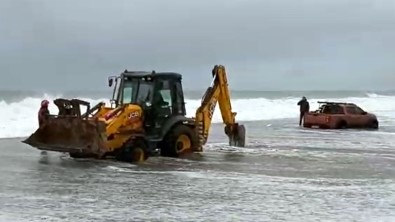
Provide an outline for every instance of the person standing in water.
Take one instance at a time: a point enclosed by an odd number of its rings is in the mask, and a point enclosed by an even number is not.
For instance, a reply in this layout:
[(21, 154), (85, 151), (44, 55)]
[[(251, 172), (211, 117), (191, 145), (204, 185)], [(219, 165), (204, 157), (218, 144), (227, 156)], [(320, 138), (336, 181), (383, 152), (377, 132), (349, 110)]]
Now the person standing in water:
[[(39, 128), (40, 128), (44, 125), (50, 114), (48, 107), (49, 103), (49, 101), (47, 100), (43, 100), (41, 103), (41, 104), (40, 108), (38, 112), (38, 116)], [(41, 155), (46, 156), (47, 154), (47, 152), (45, 151), (41, 151)]]
[(50, 114), (48, 107), (49, 103), (49, 101), (48, 100), (44, 100), (41, 102), (41, 106), (38, 112), (38, 117), (39, 127), (41, 127), (45, 122), (48, 118), (48, 117)]
[(299, 106), (300, 106), (300, 113), (299, 126), (303, 125), (302, 124), (302, 120), (304, 117), (305, 113), (309, 112), (309, 103), (304, 95), (301, 100), (296, 104)]

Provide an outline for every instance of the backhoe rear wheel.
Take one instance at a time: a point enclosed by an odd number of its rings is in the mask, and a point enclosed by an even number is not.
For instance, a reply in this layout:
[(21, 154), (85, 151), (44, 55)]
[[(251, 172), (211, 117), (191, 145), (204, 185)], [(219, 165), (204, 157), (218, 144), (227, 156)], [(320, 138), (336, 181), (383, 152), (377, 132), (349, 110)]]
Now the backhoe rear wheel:
[(117, 154), (116, 159), (123, 162), (136, 163), (144, 162), (144, 161), (148, 159), (147, 149), (147, 145), (145, 141), (144, 140), (140, 138), (136, 138), (126, 143), (120, 152), (120, 153)]
[(189, 126), (180, 124), (181, 125), (177, 125), (170, 130), (162, 142), (161, 149), (161, 155), (169, 157), (178, 157), (184, 154), (191, 153), (195, 149), (198, 144), (198, 139), (196, 134), (193, 128)]

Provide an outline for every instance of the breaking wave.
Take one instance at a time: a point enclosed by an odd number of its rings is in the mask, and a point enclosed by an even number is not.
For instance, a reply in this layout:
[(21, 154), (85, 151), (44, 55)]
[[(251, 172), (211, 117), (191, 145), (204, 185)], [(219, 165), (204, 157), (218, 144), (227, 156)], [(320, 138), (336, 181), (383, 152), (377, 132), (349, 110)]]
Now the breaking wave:
[[(0, 99), (0, 138), (23, 137), (30, 135), (38, 127), (37, 112), (39, 107), (40, 101), (44, 98), (51, 100), (60, 97), (59, 95), (45, 95), (41, 98), (35, 97), (28, 97), (16, 102), (8, 102)], [(298, 118), (298, 108), (295, 103), (301, 98), (291, 97), (273, 99), (263, 98), (252, 98), (248, 99), (244, 98), (236, 99), (232, 100), (233, 109), (238, 113), (236, 117), (239, 121), (250, 121), (269, 120), (291, 118)], [(383, 117), (395, 120), (395, 96), (387, 96), (375, 94), (368, 94), (364, 97), (349, 97), (333, 99), (329, 98), (325, 101), (355, 102), (367, 111), (376, 113), (379, 117)], [(193, 116), (197, 107), (199, 106), (201, 100), (195, 100), (187, 99), (186, 104), (188, 116)], [(217, 123), (222, 121), (218, 106), (217, 107), (213, 118), (213, 122)], [(323, 99), (309, 98), (311, 109), (319, 108), (317, 102)], [(101, 101), (107, 102), (108, 99), (97, 100), (86, 98), (80, 98), (90, 102), (94, 105)], [(49, 108), (52, 113), (57, 113), (58, 111), (55, 105), (51, 104)]]

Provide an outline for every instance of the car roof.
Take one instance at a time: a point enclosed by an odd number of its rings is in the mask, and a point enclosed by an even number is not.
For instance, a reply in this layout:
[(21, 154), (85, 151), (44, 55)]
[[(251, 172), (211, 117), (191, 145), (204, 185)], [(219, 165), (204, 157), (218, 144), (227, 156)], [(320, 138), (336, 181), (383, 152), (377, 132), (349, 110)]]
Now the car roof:
[(322, 105), (326, 105), (330, 106), (330, 105), (345, 106), (357, 106), (357, 105), (353, 103), (337, 102), (323, 102), (319, 101), (318, 103)]
[(172, 72), (160, 72), (150, 71), (152, 72), (144, 71), (131, 71), (125, 70), (121, 75), (128, 77), (134, 78), (134, 77), (138, 78), (143, 77), (160, 78), (167, 79), (181, 79), (182, 77), (182, 75), (178, 73)]

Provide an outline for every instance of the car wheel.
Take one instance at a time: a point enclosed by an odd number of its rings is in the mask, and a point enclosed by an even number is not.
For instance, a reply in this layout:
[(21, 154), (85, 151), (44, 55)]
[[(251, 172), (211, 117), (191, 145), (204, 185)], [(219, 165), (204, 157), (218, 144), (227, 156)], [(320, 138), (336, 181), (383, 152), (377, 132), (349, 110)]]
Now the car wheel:
[(340, 121), (336, 124), (336, 129), (343, 129), (347, 128), (347, 124), (346, 121), (342, 120)]
[(379, 124), (377, 120), (373, 120), (371, 124), (370, 123), (370, 128), (374, 129), (378, 129), (379, 128)]

